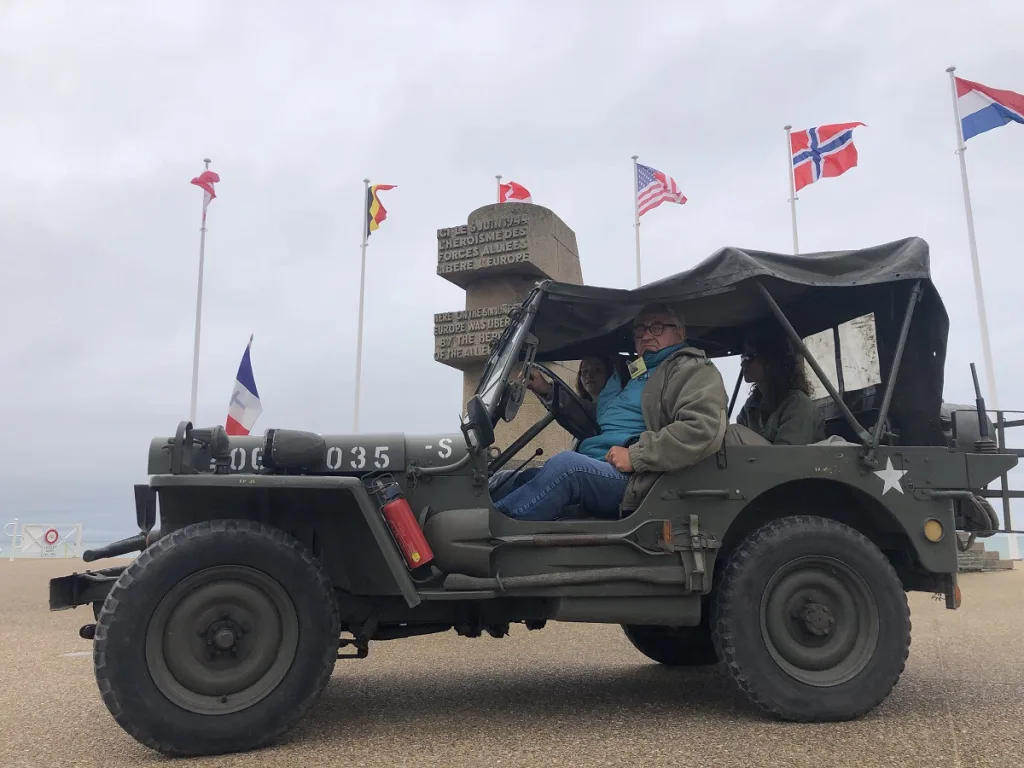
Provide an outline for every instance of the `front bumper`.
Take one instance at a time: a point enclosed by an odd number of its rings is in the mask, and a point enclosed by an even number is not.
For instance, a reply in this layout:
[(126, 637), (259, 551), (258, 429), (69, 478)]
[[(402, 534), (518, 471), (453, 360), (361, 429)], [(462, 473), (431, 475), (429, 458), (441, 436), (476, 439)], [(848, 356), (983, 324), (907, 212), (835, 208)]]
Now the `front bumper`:
[(79, 606), (103, 601), (110, 590), (127, 566), (115, 566), (109, 568), (81, 573), (74, 573), (70, 575), (51, 579), (49, 583), (49, 605), (51, 611), (65, 610)]

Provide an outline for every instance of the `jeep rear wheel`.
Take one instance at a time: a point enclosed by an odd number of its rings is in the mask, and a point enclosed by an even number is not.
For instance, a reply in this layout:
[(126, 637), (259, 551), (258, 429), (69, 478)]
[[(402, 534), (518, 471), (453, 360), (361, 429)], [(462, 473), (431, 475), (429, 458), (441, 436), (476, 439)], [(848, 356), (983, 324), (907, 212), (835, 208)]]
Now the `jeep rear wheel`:
[(910, 650), (910, 612), (902, 583), (887, 558), (869, 539), (850, 527), (827, 518), (796, 516), (773, 520), (751, 533), (729, 558), (712, 603), (712, 636), (716, 649), (736, 683), (757, 706), (783, 719), (801, 721), (834, 721), (854, 719), (873, 709), (889, 695), (902, 673)]
[(655, 661), (668, 666), (699, 666), (717, 664), (718, 658), (708, 629), (705, 625), (675, 627), (648, 625), (624, 625), (622, 627), (627, 638), (638, 651)]
[(265, 745), (291, 727), (305, 714), (326, 685), (337, 657), (340, 628), (333, 590), (322, 567), (299, 542), (279, 530), (253, 522), (220, 520), (191, 525), (160, 539), (125, 570), (107, 596), (97, 621), (94, 651), (95, 674), (104, 702), (122, 728), (140, 742), (166, 755), (189, 756), (241, 751)]

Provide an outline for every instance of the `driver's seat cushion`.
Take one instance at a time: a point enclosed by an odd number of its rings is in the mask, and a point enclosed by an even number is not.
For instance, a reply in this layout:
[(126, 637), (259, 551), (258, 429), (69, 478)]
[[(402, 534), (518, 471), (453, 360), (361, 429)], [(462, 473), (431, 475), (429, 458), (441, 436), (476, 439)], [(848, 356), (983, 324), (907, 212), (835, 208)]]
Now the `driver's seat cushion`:
[(490, 554), (493, 548), (489, 523), (490, 510), (485, 507), (441, 510), (428, 515), (423, 525), (423, 532), (434, 554), (436, 566), (443, 572), (485, 577), (490, 575)]

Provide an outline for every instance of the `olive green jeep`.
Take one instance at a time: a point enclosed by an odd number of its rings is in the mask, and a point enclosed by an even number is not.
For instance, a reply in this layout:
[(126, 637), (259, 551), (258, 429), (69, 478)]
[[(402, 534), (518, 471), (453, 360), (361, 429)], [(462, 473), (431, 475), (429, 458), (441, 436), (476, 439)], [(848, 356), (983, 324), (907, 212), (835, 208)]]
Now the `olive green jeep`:
[[(139, 535), (85, 554), (86, 561), (138, 551), (131, 563), (51, 580), (50, 609), (91, 605), (96, 619), (79, 632), (92, 641), (98, 689), (115, 720), (140, 743), (170, 755), (194, 755), (244, 750), (269, 743), (302, 718), (325, 687), (338, 659), (366, 658), (371, 642), (431, 633), (504, 637), (515, 622), (537, 631), (550, 621), (616, 624), (641, 653), (667, 666), (721, 664), (750, 701), (770, 715), (797, 722), (858, 718), (884, 700), (902, 674), (911, 643), (907, 591), (935, 593), (957, 609), (958, 534), (992, 535), (1000, 526), (984, 497), (986, 487), (1017, 464), (1017, 455), (997, 448), (983, 404), (946, 411), (942, 400), (948, 320), (930, 274), (928, 244), (912, 238), (864, 250), (794, 256), (725, 248), (686, 272), (631, 290), (542, 282), (514, 309), (457, 430), (447, 434), (319, 434), (272, 428), (261, 436), (229, 437), (221, 427), (200, 429), (187, 422), (149, 445), (147, 484), (134, 486)], [(637, 509), (610, 521), (570, 507), (554, 522), (529, 522), (507, 518), (493, 505), (487, 481), (554, 421), (580, 440), (598, 431), (578, 395), (544, 363), (632, 349), (631, 319), (649, 302), (667, 303), (686, 319), (688, 339), (713, 359), (737, 354), (747, 333), (770, 324), (781, 325), (819, 379), (826, 442), (792, 446), (726, 444), (698, 465), (661, 475)], [(527, 392), (523, 384), (533, 367), (545, 372), (557, 389), (542, 418), (508, 446), (494, 446), (497, 420), (514, 421)], [(841, 328), (869, 319), (878, 376), (846, 381)], [(404, 528), (388, 515), (405, 510)]]

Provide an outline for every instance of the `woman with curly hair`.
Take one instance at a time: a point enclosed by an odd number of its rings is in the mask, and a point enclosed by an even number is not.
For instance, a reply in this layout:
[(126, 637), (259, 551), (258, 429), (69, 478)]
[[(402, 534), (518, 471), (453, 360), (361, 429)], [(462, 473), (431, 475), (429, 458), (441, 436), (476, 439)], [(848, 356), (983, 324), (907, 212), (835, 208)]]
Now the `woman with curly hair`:
[(751, 393), (737, 417), (737, 423), (752, 430), (775, 445), (804, 445), (824, 440), (825, 434), (820, 414), (810, 397), (813, 390), (804, 370), (803, 361), (785, 336), (775, 333), (747, 340), (741, 359), (741, 368), (745, 381), (752, 384)]

